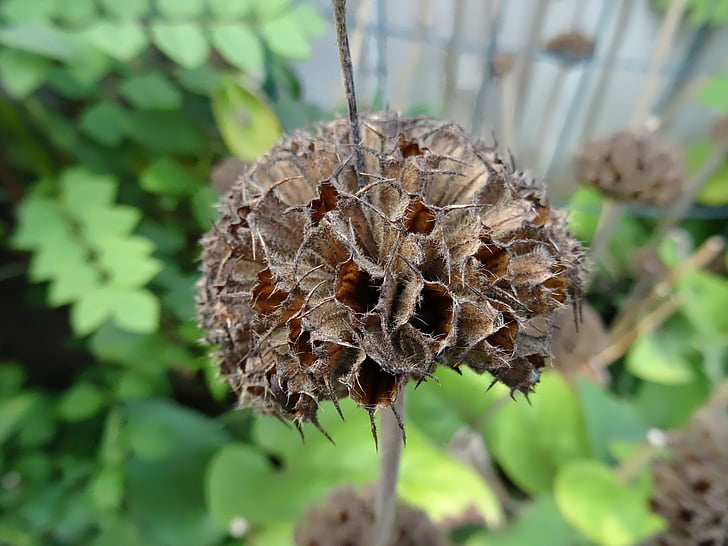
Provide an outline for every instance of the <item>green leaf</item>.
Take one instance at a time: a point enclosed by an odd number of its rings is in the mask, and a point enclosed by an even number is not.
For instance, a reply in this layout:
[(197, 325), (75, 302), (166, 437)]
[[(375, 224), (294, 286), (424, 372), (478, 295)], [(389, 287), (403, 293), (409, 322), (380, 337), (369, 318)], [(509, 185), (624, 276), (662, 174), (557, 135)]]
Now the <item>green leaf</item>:
[(689, 383), (693, 378), (694, 373), (691, 362), (687, 358), (685, 347), (685, 338), (674, 333), (657, 332), (653, 333), (645, 333), (638, 337), (629, 350), (626, 356), (627, 369), (636, 376), (646, 380), (667, 385), (676, 385)]
[(88, 490), (92, 503), (98, 510), (106, 512), (113, 512), (119, 510), (123, 501), (124, 487), (124, 475), (121, 469), (114, 467), (105, 467), (92, 479), (88, 486)]
[(95, 386), (88, 382), (80, 382), (64, 392), (59, 400), (56, 411), (59, 418), (68, 421), (79, 421), (87, 419), (94, 416), (100, 411), (104, 404), (105, 398), (101, 391)]
[(116, 59), (126, 62), (130, 61), (144, 50), (147, 45), (147, 38), (139, 22), (130, 20), (118, 21), (98, 20), (84, 32), (84, 36), (99, 50)]
[(240, 23), (217, 23), (210, 26), (212, 43), (222, 57), (233, 65), (243, 70), (257, 74), (262, 73), (264, 64), (264, 54), (262, 44), (252, 29)]
[(595, 461), (574, 461), (560, 470), (555, 483), (554, 494), (559, 509), (568, 522), (581, 531), (585, 536), (601, 545), (616, 546), (637, 544), (664, 528), (664, 522), (649, 510), (647, 501), (650, 493), (649, 480), (643, 480), (633, 484), (622, 483), (611, 469)]
[(97, 93), (99, 81), (111, 71), (113, 60), (107, 55), (93, 46), (84, 34), (76, 34), (72, 36), (79, 52), (67, 66), (58, 69), (68, 72), (69, 76), (81, 86), (93, 86), (93, 91)]
[(182, 18), (191, 17), (189, 18), (199, 17), (205, 10), (205, 0), (157, 0), (157, 6), (160, 12), (165, 16), (171, 18)]
[(310, 56), (311, 50), (306, 36), (300, 23), (297, 19), (297, 15), (295, 11), (291, 11), (280, 17), (269, 20), (262, 25), (261, 32), (265, 41), (272, 51), (284, 57), (295, 59), (305, 59)]
[(256, 4), (256, 0), (239, 0), (232, 2), (228, 0), (208, 0), (208, 3), (212, 12), (219, 18), (241, 18), (250, 16), (252, 13)]
[(714, 108), (723, 114), (728, 114), (728, 72), (711, 78), (707, 82), (697, 94), (696, 99), (703, 104)]
[(71, 307), (70, 320), (74, 332), (79, 336), (85, 336), (100, 327), (112, 315), (114, 302), (113, 293), (106, 287), (99, 286), (90, 289)]
[(289, 8), (290, 0), (268, 0), (264, 3), (259, 1), (254, 4), (255, 14), (259, 20), (266, 20), (275, 17), (279, 15)]
[(154, 332), (158, 328), (160, 313), (159, 300), (150, 292), (143, 289), (137, 290), (119, 290), (116, 295), (114, 307), (112, 311), (115, 323), (121, 328), (134, 333), (147, 333)]
[[(99, 251), (104, 251), (107, 246), (115, 244), (116, 240), (126, 238), (138, 223), (141, 217), (141, 211), (130, 206), (120, 205), (111, 207), (91, 205), (80, 219), (83, 236), (87, 242)], [(147, 241), (144, 251), (145, 255), (152, 252), (154, 246)]]
[(0, 401), (0, 445), (3, 445), (8, 438), (17, 430), (26, 416), (31, 412), (33, 407), (39, 401), (39, 395), (33, 392), (26, 391), (17, 395), (1, 400)]
[(209, 58), (209, 48), (207, 40), (199, 25), (193, 22), (173, 22), (155, 21), (151, 27), (154, 44), (171, 59), (184, 68), (191, 69), (199, 67)]
[(619, 441), (637, 442), (645, 438), (648, 427), (639, 413), (629, 402), (616, 396), (586, 380), (579, 380), (577, 393), (583, 409), (587, 434), (593, 455), (606, 463), (613, 461), (608, 448), (612, 442)]
[(162, 72), (156, 72), (132, 75), (123, 82), (120, 87), (121, 94), (133, 105), (139, 108), (153, 110), (174, 110), (179, 109), (182, 103), (182, 94)]
[(164, 157), (157, 160), (140, 174), (140, 184), (142, 188), (151, 193), (181, 197), (191, 195), (200, 188), (204, 186), (204, 182), (192, 175), (174, 160), (168, 157)]
[(77, 49), (72, 39), (63, 31), (46, 23), (35, 21), (30, 21), (0, 28), (0, 44), (30, 53), (63, 61), (71, 60), (77, 53)]
[(47, 21), (56, 13), (57, 7), (54, 0), (36, 0), (32, 1), (26, 0), (4, 0), (0, 5), (0, 15), (5, 19), (12, 22), (31, 21)]
[(10, 49), (5, 49), (0, 52), (0, 77), (2, 84), (13, 97), (23, 98), (37, 89), (44, 81), (51, 63), (44, 57), (22, 51)]
[(44, 244), (50, 226), (55, 226), (56, 229), (61, 229), (67, 222), (62, 209), (57, 202), (50, 199), (36, 191), (25, 198), (18, 209), (18, 228), (13, 237), (13, 243), (16, 248), (31, 250)]
[[(56, 5), (56, 16), (60, 22), (76, 27), (84, 25), (96, 17), (97, 12), (94, 0), (73, 0), (71, 3), (66, 0), (52, 0)], [(25, 0), (19, 0), (19, 2), (29, 5), (31, 4)]]
[(593, 188), (582, 186), (576, 192), (570, 199), (566, 208), (568, 211), (568, 225), (570, 232), (584, 243), (590, 243), (595, 233), (598, 220), (603, 202), (603, 197)]
[(100, 273), (91, 265), (82, 261), (76, 261), (68, 264), (58, 271), (53, 283), (51, 284), (48, 296), (48, 303), (52, 306), (60, 306), (69, 304), (80, 299), (87, 290), (100, 284)]
[(101, 0), (101, 3), (108, 14), (114, 17), (125, 19), (140, 18), (148, 14), (150, 7), (149, 0), (125, 0), (122, 2), (115, 0)]
[(665, 385), (649, 382), (644, 382), (640, 385), (634, 402), (641, 410), (652, 426), (663, 428), (673, 428), (683, 425), (692, 415), (697, 408), (701, 406), (708, 396), (711, 390), (711, 384), (701, 373), (691, 383), (676, 385)]
[(34, 281), (39, 282), (53, 280), (59, 276), (59, 271), (68, 268), (72, 268), (78, 263), (84, 263), (87, 259), (85, 250), (77, 240), (72, 237), (66, 225), (62, 224), (54, 231), (52, 225), (46, 225), (47, 232), (43, 243), (37, 250), (31, 261), (30, 276)]
[[(705, 185), (701, 189), (696, 199), (699, 204), (710, 206), (722, 206), (728, 204), (728, 162), (720, 167)], [(715, 145), (709, 139), (702, 139), (692, 144), (687, 150), (685, 159), (689, 172), (696, 173), (715, 150)]]
[(218, 196), (212, 188), (208, 186), (204, 186), (192, 195), (191, 202), (192, 212), (199, 226), (203, 230), (209, 230), (217, 214), (215, 207), (218, 200)]
[(94, 173), (82, 167), (74, 167), (63, 172), (60, 179), (64, 208), (77, 218), (83, 218), (87, 209), (94, 206), (108, 206), (113, 203), (117, 191), (118, 181), (112, 177)]
[(125, 238), (110, 238), (106, 240), (104, 246), (100, 250), (99, 257), (100, 263), (110, 276), (110, 284), (117, 288), (135, 288), (143, 286), (149, 282), (162, 268), (161, 262), (149, 255), (153, 248), (153, 243), (147, 239), (139, 237), (129, 237)]
[(682, 299), (682, 312), (688, 319), (693, 327), (697, 332), (714, 335), (718, 333), (728, 334), (728, 295), (728, 281), (725, 277), (702, 271), (695, 271), (683, 277), (678, 283), (679, 292)]
[(193, 69), (185, 69), (181, 68), (176, 70), (175, 74), (180, 84), (188, 90), (194, 93), (209, 97), (218, 84), (221, 74), (218, 70), (207, 64), (205, 64)]
[(521, 489), (530, 493), (539, 493), (548, 491), (559, 468), (570, 461), (590, 456), (583, 414), (576, 396), (562, 378), (556, 373), (545, 373), (534, 394), (530, 397), (532, 405), (527, 404), (524, 400), (507, 404), (486, 424), (485, 431), (487, 444), (498, 462), (511, 480)]
[(124, 137), (124, 132), (123, 128), (125, 112), (124, 109), (115, 102), (109, 101), (105, 101), (89, 105), (81, 115), (80, 124), (81, 129), (88, 135), (100, 142), (109, 146), (115, 146), (121, 143)]
[(220, 88), (213, 94), (212, 103), (213, 113), (226, 145), (234, 154), (246, 161), (251, 161), (274, 145), (280, 137), (281, 131), (280, 123), (274, 113), (261, 97), (245, 87), (235, 78), (229, 77), (222, 80)]
[(161, 154), (170, 153), (196, 153), (205, 143), (203, 133), (190, 117), (173, 111), (143, 111), (133, 110), (126, 115), (125, 132), (130, 138), (153, 152), (157, 152)]
[(97, 358), (106, 361), (114, 362), (138, 372), (146, 374), (148, 378), (162, 375), (171, 367), (181, 368), (192, 359), (187, 350), (176, 343), (166, 339), (160, 335), (140, 334), (133, 333), (123, 330), (113, 323), (106, 323), (91, 337), (90, 348)]

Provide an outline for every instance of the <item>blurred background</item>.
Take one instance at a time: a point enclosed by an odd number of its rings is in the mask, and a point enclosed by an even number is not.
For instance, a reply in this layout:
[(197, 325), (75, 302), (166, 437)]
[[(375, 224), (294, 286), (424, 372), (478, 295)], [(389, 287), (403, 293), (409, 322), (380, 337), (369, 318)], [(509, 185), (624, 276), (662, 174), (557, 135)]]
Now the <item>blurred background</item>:
[[(306, 443), (279, 422), (235, 409), (236, 400), (200, 341), (194, 302), (200, 239), (216, 219), (215, 203), (247, 166), (287, 132), (343, 113), (344, 97), (328, 1), (315, 0), (0, 0), (0, 427), (0, 545), (173, 545), (292, 544), (292, 528), (333, 488), (346, 482), (361, 486), (375, 480), (377, 462), (366, 413), (344, 402), (345, 424), (327, 406), (321, 420), (336, 446), (305, 426)], [(639, 544), (660, 533), (664, 544), (723, 544), (728, 541), (726, 387), (728, 372), (728, 284), (724, 244), (728, 213), (728, 3), (724, 0), (349, 0), (349, 29), (360, 108), (451, 119), (507, 154), (536, 179), (544, 179), (553, 202), (567, 210), (571, 230), (595, 252), (582, 325), (565, 315), (555, 333), (553, 364), (528, 404), (475, 374), (444, 372), (408, 397), (408, 433), (399, 494), (443, 528), (455, 544)], [(650, 186), (639, 190), (649, 198), (626, 202), (587, 170), (574, 169), (585, 156), (622, 174), (615, 143), (589, 149), (590, 143), (622, 132), (665, 138), (670, 150), (637, 160), (637, 171), (682, 184), (667, 198)], [(667, 452), (690, 461), (671, 467), (661, 459)]]

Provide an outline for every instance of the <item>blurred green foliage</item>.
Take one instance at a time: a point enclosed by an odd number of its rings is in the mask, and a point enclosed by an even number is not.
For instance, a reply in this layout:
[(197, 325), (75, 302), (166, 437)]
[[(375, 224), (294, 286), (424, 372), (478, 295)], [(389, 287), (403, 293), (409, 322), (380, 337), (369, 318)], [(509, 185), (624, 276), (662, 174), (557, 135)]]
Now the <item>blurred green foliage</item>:
[[(310, 40), (324, 31), (326, 22), (310, 5), (283, 0), (0, 0), (0, 254), (0, 293), (3, 303), (0, 375), (0, 545), (165, 545), (288, 544), (293, 526), (307, 506), (344, 481), (362, 485), (375, 480), (377, 461), (366, 413), (344, 400), (345, 424), (326, 403), (320, 421), (338, 444), (334, 447), (314, 429), (305, 425), (306, 443), (276, 420), (232, 409), (236, 402), (198, 342), (194, 303), (199, 236), (211, 226), (217, 195), (207, 181), (214, 163), (230, 154), (249, 162), (270, 147), (282, 132), (321, 114), (302, 103), (292, 62), (310, 56)], [(444, 370), (437, 382), (408, 387), (408, 441), (402, 464), (400, 496), (456, 529), (460, 541), (470, 545), (635, 544), (664, 525), (647, 507), (651, 478), (640, 458), (649, 428), (682, 426), (728, 374), (728, 283), (723, 273), (698, 271), (684, 276), (675, 288), (680, 298), (676, 315), (658, 329), (641, 333), (623, 358), (610, 369), (613, 381), (609, 388), (546, 373), (530, 403), (510, 401), (502, 385), (485, 392), (488, 380), (464, 369), (461, 377)], [(616, 267), (597, 279), (590, 299), (606, 319), (614, 315), (635, 278), (632, 259), (650, 239), (655, 220), (631, 215), (621, 223), (610, 248)], [(507, 495), (445, 449), (457, 432), (473, 437), (505, 486)], [(583, 189), (569, 202), (571, 228), (586, 244), (592, 239), (603, 197)], [(682, 225), (689, 244), (660, 247), (664, 265), (674, 267), (705, 239), (723, 229), (706, 220)], [(728, 204), (728, 179), (723, 167), (704, 189), (699, 202), (714, 207)], [(715, 78), (701, 93), (703, 103), (726, 113), (725, 78)], [(697, 171), (716, 146), (705, 140), (690, 149), (690, 168)], [(483, 521), (467, 520), (473, 509)]]

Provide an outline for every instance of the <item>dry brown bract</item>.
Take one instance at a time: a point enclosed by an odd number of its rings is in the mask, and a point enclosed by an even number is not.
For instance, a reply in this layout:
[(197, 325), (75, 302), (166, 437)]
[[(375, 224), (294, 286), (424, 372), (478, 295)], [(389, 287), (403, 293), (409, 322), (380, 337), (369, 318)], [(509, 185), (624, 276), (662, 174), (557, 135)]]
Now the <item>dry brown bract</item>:
[(677, 148), (664, 142), (657, 134), (625, 131), (618, 133), (607, 139), (592, 142), (586, 145), (579, 154), (577, 160), (577, 179), (596, 187), (608, 195), (620, 201), (632, 201), (664, 207), (673, 201), (680, 193), (685, 175), (685, 168), (682, 152)]
[(203, 239), (203, 268), (198, 304), (207, 343), (218, 346), (221, 369), (239, 395), (241, 404), (267, 413), (315, 423), (320, 400), (350, 397), (373, 415), (377, 409), (391, 406), (408, 379), (426, 380), (439, 364), (456, 369), (464, 363), (480, 373), (487, 371), (514, 391), (531, 392), (549, 351), (552, 313), (579, 295), (582, 257), (578, 243), (567, 234), (563, 217), (547, 205), (539, 188), (482, 144), (471, 141), (459, 126), (422, 119), (407, 119), (388, 114), (363, 118), (363, 152), (366, 172), (358, 177), (353, 169), (348, 124), (342, 119), (318, 127), (317, 134), (299, 133), (281, 142), (241, 178), (221, 203), (221, 218)]
[(545, 51), (554, 56), (562, 63), (566, 65), (572, 65), (589, 59), (593, 54), (594, 48), (594, 44), (592, 40), (581, 32), (575, 31), (560, 34), (550, 39), (544, 46)]

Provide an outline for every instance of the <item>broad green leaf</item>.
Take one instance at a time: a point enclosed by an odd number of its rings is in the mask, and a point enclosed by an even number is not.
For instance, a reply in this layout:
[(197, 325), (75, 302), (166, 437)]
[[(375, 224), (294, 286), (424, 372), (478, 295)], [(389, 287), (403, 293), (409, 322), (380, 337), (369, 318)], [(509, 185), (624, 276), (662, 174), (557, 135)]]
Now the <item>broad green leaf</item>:
[(100, 284), (100, 275), (96, 268), (84, 261), (79, 261), (70, 263), (58, 270), (48, 294), (48, 303), (52, 306), (60, 306), (69, 304), (80, 299), (87, 290)]
[(128, 20), (120, 21), (98, 20), (83, 33), (94, 46), (104, 53), (118, 60), (128, 62), (141, 53), (147, 45), (147, 38), (139, 22)]
[(615, 441), (631, 441), (636, 442), (644, 439), (648, 428), (642, 417), (628, 401), (618, 398), (610, 392), (595, 385), (584, 379), (579, 382), (577, 392), (583, 411), (591, 451), (595, 457), (605, 462), (610, 462), (612, 458), (609, 451), (610, 444)]
[(151, 378), (148, 373), (144, 374), (133, 370), (125, 370), (119, 377), (114, 385), (115, 391), (115, 398), (122, 401), (132, 401), (146, 399), (154, 395), (155, 391), (159, 394), (161, 391), (158, 385), (159, 381), (158, 378)]
[(682, 312), (688, 319), (694, 329), (698, 332), (706, 334), (728, 333), (728, 294), (728, 281), (725, 277), (702, 271), (694, 271), (681, 279), (678, 283), (679, 292), (682, 297)]
[[(155, 21), (152, 26), (152, 34), (155, 45), (172, 60), (182, 67), (192, 69), (199, 67), (209, 58), (209, 46), (204, 33), (198, 24), (191, 22), (175, 22)], [(234, 2), (227, 2), (234, 5)]]
[(136, 456), (127, 458), (127, 493), (125, 499), (126, 511), (139, 527), (145, 530), (147, 544), (173, 544), (177, 546), (196, 546), (222, 543), (224, 533), (215, 527), (205, 507), (204, 480), (205, 470), (212, 455), (230, 440), (217, 421), (168, 400), (151, 400), (130, 401), (127, 417), (129, 438), (133, 438), (140, 427), (150, 427), (157, 430), (164, 430), (164, 437), (172, 443), (165, 458), (148, 458)]
[[(94, 18), (97, 14), (96, 7), (94, 0), (74, 0), (70, 2), (67, 0), (52, 0), (56, 5), (56, 17), (62, 22), (74, 27), (84, 25)], [(27, 5), (31, 4), (26, 0), (18, 0)]]
[(70, 321), (75, 334), (81, 336), (85, 336), (101, 326), (105, 321), (111, 317), (116, 296), (113, 291), (106, 287), (99, 286), (89, 289), (71, 308), (70, 317)]
[(5, 49), (0, 52), (0, 79), (3, 85), (11, 95), (17, 98), (23, 98), (37, 89), (44, 81), (50, 65), (49, 60), (41, 56), (14, 49)]
[(58, 402), (56, 413), (60, 419), (68, 421), (79, 421), (87, 419), (96, 415), (103, 406), (105, 401), (104, 395), (99, 388), (88, 382), (84, 381), (76, 384), (72, 387), (64, 392)]
[(264, 54), (262, 44), (252, 29), (241, 23), (215, 23), (210, 28), (212, 43), (224, 59), (242, 70), (258, 74), (263, 71), (264, 61)]
[(178, 164), (174, 159), (168, 157), (164, 157), (157, 160), (141, 173), (140, 178), (140, 184), (142, 188), (149, 192), (164, 195), (181, 196), (188, 196), (192, 194), (205, 184), (204, 182), (192, 175)]
[(83, 218), (85, 212), (89, 207), (110, 205), (114, 201), (118, 185), (118, 181), (110, 176), (97, 174), (82, 167), (74, 167), (63, 172), (60, 179), (64, 208), (77, 218)]
[(529, 545), (548, 546), (554, 546), (575, 545), (580, 543), (581, 535), (564, 520), (551, 494), (543, 494), (532, 500), (518, 511), (514, 520), (510, 522), (506, 528), (498, 532), (482, 532), (466, 541), (466, 546), (525, 546)]
[(169, 80), (162, 72), (152, 72), (145, 74), (135, 74), (126, 79), (120, 86), (120, 92), (132, 105), (142, 109), (157, 110), (174, 110), (179, 109), (182, 103), (182, 94)]
[(156, 0), (156, 4), (160, 12), (165, 16), (171, 18), (193, 18), (201, 16), (205, 9), (205, 0)]
[(122, 519), (129, 516), (119, 515), (118, 517), (110, 518), (104, 518), (99, 523), (99, 532), (90, 544), (90, 546), (125, 546), (145, 544), (146, 540), (136, 522), (131, 519)]
[(698, 93), (696, 98), (701, 103), (716, 109), (723, 114), (728, 114), (728, 72), (712, 77), (702, 88)]
[[(141, 210), (129, 206), (118, 205), (113, 207), (101, 206), (91, 206), (80, 219), (82, 233), (85, 240), (96, 249), (100, 251), (105, 250), (107, 246), (112, 245), (119, 239), (125, 239), (139, 222), (141, 215)], [(150, 253), (153, 249), (153, 245), (146, 243), (144, 254)]]
[(41, 21), (48, 21), (58, 11), (55, 0), (4, 0), (0, 5), (0, 16), (10, 22)]
[(103, 247), (99, 249), (99, 256), (100, 264), (109, 276), (109, 283), (118, 288), (137, 288), (145, 285), (163, 268), (160, 261), (150, 256), (153, 245), (150, 240), (140, 237), (127, 237), (125, 238), (107, 238)]
[(113, 512), (119, 510), (123, 501), (124, 487), (124, 474), (121, 468), (112, 466), (103, 468), (91, 481), (88, 486), (88, 490), (93, 506), (103, 512)]
[(245, 17), (250, 15), (253, 11), (256, 4), (256, 0), (238, 0), (234, 1), (226, 0), (208, 0), (208, 3), (212, 12), (219, 18), (224, 18), (228, 17), (232, 18)]
[(85, 249), (77, 239), (73, 238), (65, 225), (60, 225), (55, 232), (51, 226), (46, 226), (51, 228), (48, 232), (42, 246), (38, 248), (32, 259), (30, 269), (30, 277), (37, 282), (53, 280), (62, 275), (59, 271), (68, 268), (74, 268), (80, 263), (86, 263), (88, 259)]
[(290, 16), (298, 25), (302, 33), (308, 37), (317, 37), (325, 34), (328, 27), (327, 22), (323, 19), (319, 13), (312, 5), (304, 4), (300, 4), (293, 7), (289, 12)]
[(254, 4), (255, 14), (259, 20), (266, 20), (275, 17), (279, 15), (289, 8), (290, 0), (268, 0), (264, 2), (259, 1)]
[(221, 72), (208, 64), (203, 65), (193, 69), (189, 69), (179, 68), (174, 72), (180, 84), (188, 90), (194, 93), (208, 97), (217, 86), (221, 76)]
[(113, 311), (114, 322), (121, 328), (136, 333), (148, 333), (156, 331), (159, 325), (160, 309), (159, 300), (149, 291), (142, 289), (137, 290), (131, 290), (120, 293)]
[(601, 545), (610, 546), (627, 546), (640, 543), (663, 528), (664, 522), (649, 509), (648, 500), (650, 493), (649, 477), (632, 484), (622, 483), (610, 468), (596, 461), (575, 461), (562, 468), (556, 479), (554, 490), (556, 502), (565, 519), (590, 539)]
[(196, 153), (205, 143), (204, 136), (200, 129), (190, 117), (173, 111), (146, 111), (132, 110), (125, 116), (125, 132), (130, 138), (152, 151), (163, 154), (168, 153)]
[(71, 60), (77, 53), (77, 49), (72, 39), (63, 31), (46, 23), (35, 21), (31, 21), (7, 26), (0, 28), (0, 44), (23, 51), (63, 61)]
[(101, 3), (108, 14), (114, 17), (125, 19), (140, 18), (146, 15), (150, 10), (149, 0), (125, 0), (121, 2), (117, 0), (101, 0)]
[(564, 380), (557, 373), (545, 373), (534, 394), (530, 398), (532, 406), (522, 399), (508, 403), (484, 426), (487, 444), (500, 465), (512, 481), (523, 490), (530, 493), (539, 493), (548, 491), (559, 468), (570, 461), (586, 457), (590, 454), (584, 419), (578, 400)]
[(123, 141), (124, 135), (123, 126), (125, 113), (124, 109), (115, 102), (107, 101), (103, 101), (88, 106), (81, 115), (80, 124), (81, 129), (88, 135), (100, 142), (109, 146), (115, 146), (119, 144)]
[(246, 161), (251, 161), (271, 147), (280, 138), (281, 130), (280, 124), (276, 116), (263, 99), (240, 83), (237, 79), (230, 77), (223, 80), (219, 89), (213, 94), (212, 103), (213, 113), (226, 145), (234, 154)]
[(650, 425), (663, 428), (672, 428), (680, 426), (686, 422), (694, 412), (707, 398), (711, 390), (711, 384), (702, 374), (698, 374), (690, 383), (677, 385), (665, 385), (649, 382), (643, 382), (639, 387), (634, 403), (640, 408), (642, 413), (649, 421)]
[[(696, 199), (698, 203), (710, 206), (722, 206), (728, 204), (728, 162), (718, 169), (708, 182), (702, 187)], [(715, 145), (707, 139), (702, 139), (692, 144), (687, 150), (685, 160), (688, 168), (691, 173), (696, 173), (715, 150)]]
[(61, 229), (68, 223), (62, 209), (57, 202), (37, 192), (29, 195), (24, 199), (18, 209), (18, 228), (13, 237), (13, 243), (15, 247), (26, 250), (30, 250), (43, 245), (49, 231)]
[(33, 407), (39, 401), (39, 395), (30, 391), (26, 391), (2, 400), (0, 400), (0, 445), (3, 445), (6, 440), (14, 433), (27, 415), (31, 412)]
[(293, 10), (280, 17), (268, 21), (263, 24), (261, 28), (262, 35), (266, 43), (272, 51), (284, 57), (295, 59), (305, 59), (310, 56), (311, 50), (305, 33), (301, 24), (297, 19), (297, 15)]
[(687, 339), (679, 336), (675, 338), (675, 333), (655, 332), (653, 333), (644, 333), (634, 342), (626, 356), (627, 369), (636, 376), (646, 380), (667, 385), (674, 385), (690, 383), (694, 374), (692, 365), (686, 353), (685, 347)]
[(95, 92), (98, 92), (98, 85), (101, 79), (111, 71), (113, 67), (113, 62), (112, 58), (92, 45), (85, 34), (74, 34), (72, 38), (78, 50), (78, 53), (71, 62), (58, 70), (69, 72), (69, 77), (73, 78), (80, 86), (93, 86)]

